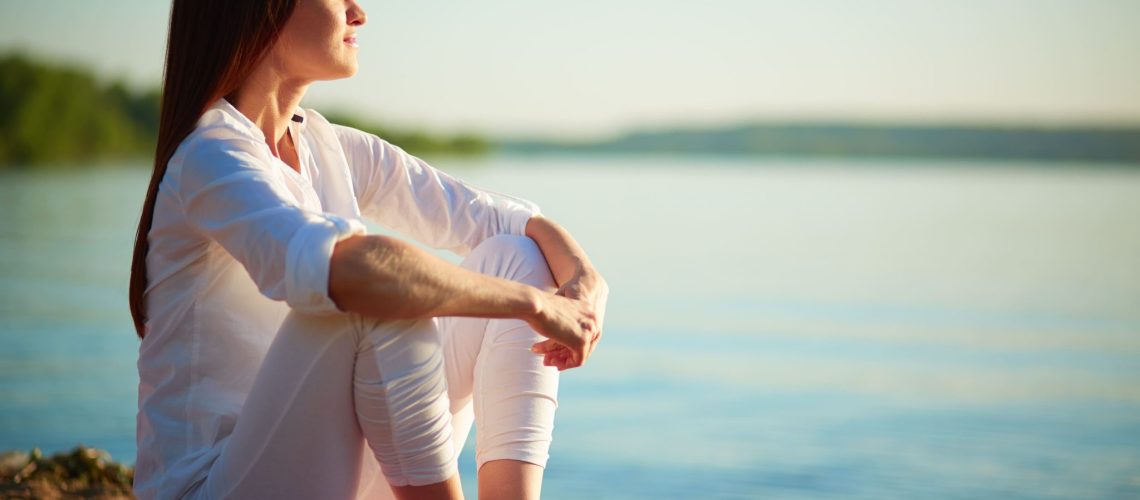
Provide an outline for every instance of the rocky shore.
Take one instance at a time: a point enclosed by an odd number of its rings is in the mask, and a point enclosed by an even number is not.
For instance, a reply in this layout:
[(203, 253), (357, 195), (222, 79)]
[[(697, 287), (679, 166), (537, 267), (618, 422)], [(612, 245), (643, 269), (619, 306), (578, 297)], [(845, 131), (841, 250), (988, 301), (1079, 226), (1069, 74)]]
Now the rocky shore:
[(106, 451), (80, 446), (70, 451), (44, 457), (38, 448), (30, 451), (12, 451), (0, 452), (0, 499), (42, 499), (46, 500), (67, 499), (132, 499), (131, 488), (134, 473), (130, 467), (114, 462)]

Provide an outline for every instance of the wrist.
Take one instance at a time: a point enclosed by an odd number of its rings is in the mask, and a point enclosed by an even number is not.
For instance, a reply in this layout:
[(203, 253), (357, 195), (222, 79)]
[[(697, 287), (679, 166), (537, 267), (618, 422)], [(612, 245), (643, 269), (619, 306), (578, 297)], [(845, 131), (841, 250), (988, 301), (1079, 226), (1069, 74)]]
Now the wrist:
[(517, 307), (519, 311), (518, 318), (528, 323), (532, 324), (538, 320), (542, 314), (545, 308), (545, 298), (543, 293), (534, 287), (522, 284), (518, 284), (521, 292), (519, 302)]

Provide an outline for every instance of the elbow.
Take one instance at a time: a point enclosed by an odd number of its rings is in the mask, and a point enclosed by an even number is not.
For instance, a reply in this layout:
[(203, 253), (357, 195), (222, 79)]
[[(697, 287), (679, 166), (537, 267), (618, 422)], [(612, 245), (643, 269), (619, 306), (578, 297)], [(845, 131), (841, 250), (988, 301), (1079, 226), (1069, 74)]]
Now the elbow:
[(355, 235), (340, 241), (335, 245), (330, 261), (328, 291), (330, 298), (340, 311), (389, 320), (413, 319), (418, 315), (406, 305), (405, 301), (391, 299), (402, 295), (397, 277), (391, 274), (392, 263), (403, 250), (398, 240), (380, 235)]
[(367, 284), (360, 278), (361, 260), (367, 252), (366, 248), (371, 245), (366, 235), (355, 235), (337, 242), (333, 250), (329, 265), (328, 286), (328, 295), (340, 311), (360, 313), (360, 298), (363, 294), (363, 287)]

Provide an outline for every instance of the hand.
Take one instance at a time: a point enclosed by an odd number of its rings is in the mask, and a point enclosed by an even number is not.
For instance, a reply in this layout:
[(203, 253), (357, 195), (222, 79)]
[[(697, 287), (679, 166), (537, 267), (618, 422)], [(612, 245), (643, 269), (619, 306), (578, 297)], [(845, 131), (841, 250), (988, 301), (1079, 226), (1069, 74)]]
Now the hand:
[(589, 350), (592, 339), (596, 336), (597, 329), (596, 316), (591, 305), (587, 301), (572, 299), (553, 294), (542, 294), (538, 314), (528, 321), (535, 330), (549, 339), (532, 345), (532, 351), (538, 354), (556, 353), (560, 364), (556, 365), (560, 370), (581, 366), (589, 356)]
[(535, 344), (533, 351), (544, 356), (544, 366), (556, 366), (560, 371), (580, 366), (591, 356), (601, 338), (609, 288), (603, 278), (595, 273), (580, 273), (565, 283), (556, 291), (555, 296), (565, 297), (579, 304), (587, 312), (592, 313), (594, 320), (593, 327), (587, 338), (584, 346), (578, 350), (554, 338)]

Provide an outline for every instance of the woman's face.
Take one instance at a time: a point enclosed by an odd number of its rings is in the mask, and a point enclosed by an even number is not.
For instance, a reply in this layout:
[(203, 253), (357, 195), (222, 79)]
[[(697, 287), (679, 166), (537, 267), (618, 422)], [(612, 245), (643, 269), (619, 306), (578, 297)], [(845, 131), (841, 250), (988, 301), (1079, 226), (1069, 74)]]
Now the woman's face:
[(355, 0), (298, 0), (294, 11), (284, 26), (279, 38), (272, 50), (272, 55), (287, 78), (294, 78), (309, 81), (338, 79), (352, 76), (357, 71), (357, 54), (356, 29), (366, 22), (365, 13)]

